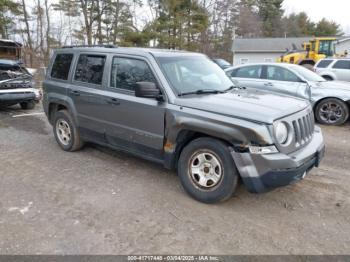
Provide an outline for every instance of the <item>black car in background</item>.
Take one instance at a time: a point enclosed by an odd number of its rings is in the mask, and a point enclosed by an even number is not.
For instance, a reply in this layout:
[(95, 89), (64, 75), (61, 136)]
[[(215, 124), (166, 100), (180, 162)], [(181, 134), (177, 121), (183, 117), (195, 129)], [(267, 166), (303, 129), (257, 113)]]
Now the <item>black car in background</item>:
[(41, 98), (41, 94), (39, 90), (34, 87), (33, 75), (24, 67), (20, 61), (7, 59), (0, 59), (0, 107), (5, 107), (17, 104), (21, 104), (20, 105), (22, 109), (33, 109), (35, 105)]
[(232, 66), (229, 62), (223, 59), (218, 58), (215, 58), (211, 60), (216, 63), (218, 65), (223, 69), (226, 69)]

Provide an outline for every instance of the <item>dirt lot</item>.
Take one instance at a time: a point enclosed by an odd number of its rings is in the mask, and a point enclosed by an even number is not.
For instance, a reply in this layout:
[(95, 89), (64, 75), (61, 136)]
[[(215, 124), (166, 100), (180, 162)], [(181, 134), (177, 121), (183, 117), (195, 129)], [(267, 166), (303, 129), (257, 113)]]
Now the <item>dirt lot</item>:
[[(249, 194), (242, 185), (234, 198), (224, 203), (213, 205), (202, 204), (188, 197), (181, 187), (177, 176), (159, 166), (122, 153), (95, 146), (88, 146), (78, 153), (65, 153), (57, 146), (50, 127), (40, 109), (25, 112), (17, 108), (0, 110), (0, 237), (0, 254), (204, 254), (350, 254), (350, 126), (340, 127), (322, 127), (328, 148), (322, 167), (314, 170), (300, 183), (261, 195)], [(22, 116), (29, 113), (36, 114)]]

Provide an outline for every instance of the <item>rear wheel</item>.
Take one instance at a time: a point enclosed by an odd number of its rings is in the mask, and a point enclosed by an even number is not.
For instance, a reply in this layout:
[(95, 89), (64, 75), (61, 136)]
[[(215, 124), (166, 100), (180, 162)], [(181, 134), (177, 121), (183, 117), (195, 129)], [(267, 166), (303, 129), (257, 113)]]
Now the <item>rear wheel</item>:
[(35, 108), (35, 103), (34, 101), (31, 101), (27, 102), (21, 102), (20, 105), (23, 110), (30, 110)]
[(232, 196), (237, 186), (239, 175), (233, 160), (229, 149), (226, 144), (218, 140), (211, 138), (200, 138), (191, 142), (182, 151), (178, 164), (178, 173), (183, 187), (194, 199), (206, 203), (212, 203), (225, 200)]
[(326, 125), (340, 125), (344, 124), (347, 120), (349, 116), (349, 109), (347, 105), (342, 101), (338, 99), (334, 98), (329, 98), (323, 100), (316, 106), (315, 113), (316, 118), (319, 123)]
[(82, 148), (83, 146), (83, 142), (81, 138), (78, 130), (71, 116), (67, 110), (60, 110), (62, 111), (58, 111), (55, 115), (53, 128), (54, 130), (54, 134), (57, 142), (61, 148), (65, 151), (69, 151), (71, 152), (76, 151)]

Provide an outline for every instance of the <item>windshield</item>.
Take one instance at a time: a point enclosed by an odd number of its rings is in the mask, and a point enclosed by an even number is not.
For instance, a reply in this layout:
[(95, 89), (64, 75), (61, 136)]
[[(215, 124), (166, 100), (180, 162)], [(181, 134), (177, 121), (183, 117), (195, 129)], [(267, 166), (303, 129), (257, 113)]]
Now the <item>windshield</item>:
[(174, 89), (180, 94), (195, 92), (202, 90), (208, 90), (221, 92), (227, 90), (234, 85), (233, 83), (223, 70), (219, 68), (216, 64), (207, 58), (202, 56), (193, 56), (189, 57), (181, 56), (175, 57), (159, 57), (158, 59), (161, 69)]
[(308, 69), (302, 66), (294, 66), (291, 68), (304, 78), (304, 80), (318, 82), (322, 82), (326, 81), (325, 79)]

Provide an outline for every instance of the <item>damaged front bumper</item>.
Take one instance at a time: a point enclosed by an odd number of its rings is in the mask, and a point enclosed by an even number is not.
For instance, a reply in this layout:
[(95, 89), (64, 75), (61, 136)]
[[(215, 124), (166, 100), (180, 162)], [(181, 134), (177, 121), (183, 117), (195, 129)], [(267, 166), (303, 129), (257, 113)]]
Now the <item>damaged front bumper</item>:
[(0, 105), (8, 105), (31, 101), (39, 102), (42, 96), (40, 90), (33, 88), (19, 88), (17, 89), (0, 89)]
[(258, 193), (265, 192), (277, 187), (285, 186), (300, 180), (314, 167), (318, 167), (324, 155), (325, 147), (321, 130), (319, 127), (315, 127), (315, 132), (310, 143), (303, 148), (289, 155), (281, 153), (267, 154), (256, 154), (232, 152), (233, 158), (245, 185), (250, 192)]

